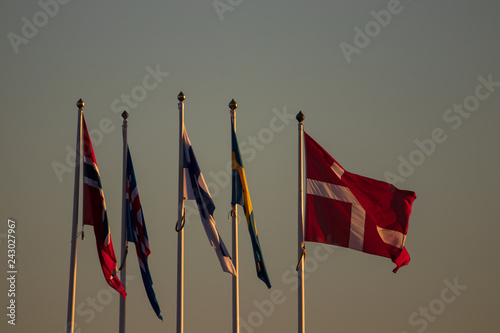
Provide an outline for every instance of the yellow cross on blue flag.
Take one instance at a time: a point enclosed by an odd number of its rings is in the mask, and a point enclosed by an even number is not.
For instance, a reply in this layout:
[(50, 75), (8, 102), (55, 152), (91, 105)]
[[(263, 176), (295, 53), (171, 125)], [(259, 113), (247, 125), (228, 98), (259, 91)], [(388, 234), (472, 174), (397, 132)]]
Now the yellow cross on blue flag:
[(238, 204), (244, 208), (248, 228), (252, 244), (257, 273), (257, 276), (266, 284), (268, 288), (271, 288), (271, 284), (266, 269), (260, 245), (256, 226), (254, 220), (252, 205), (249, 193), (244, 169), (233, 122), (232, 125), (232, 162), (233, 182), (235, 178), (237, 183), (232, 185), (232, 205)]

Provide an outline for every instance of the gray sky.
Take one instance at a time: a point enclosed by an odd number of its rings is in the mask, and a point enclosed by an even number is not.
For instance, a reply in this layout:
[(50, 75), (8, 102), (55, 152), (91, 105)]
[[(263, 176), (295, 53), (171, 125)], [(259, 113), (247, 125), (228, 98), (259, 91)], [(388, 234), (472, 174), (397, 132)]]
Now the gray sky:
[[(337, 247), (307, 243), (306, 322), (307, 332), (495, 332), (499, 324), (498, 216), (500, 159), (498, 155), (500, 91), (499, 4), (495, 1), (255, 1), (84, 1), (43, 0), (39, 1), (3, 1), (0, 6), (2, 120), (0, 130), (2, 199), (0, 203), (0, 267), (7, 276), (7, 219), (16, 220), (16, 327), (7, 324), (8, 282), (0, 284), (1, 332), (64, 333), (67, 301), (74, 170), (70, 156), (75, 144), (78, 98), (85, 100), (84, 114), (92, 137), (108, 209), (108, 216), (115, 249), (119, 258), (121, 199), (121, 111), (129, 112), (129, 141), (152, 250), (149, 263), (164, 322), (157, 319), (147, 300), (134, 250), (128, 260), (127, 332), (175, 332), (177, 183), (178, 133), (177, 95), (181, 89), (186, 95), (184, 123), (217, 207), (215, 217), (220, 234), (230, 248), (231, 230), (227, 217), (231, 204), (225, 169), (230, 157), (230, 124), (228, 104), (232, 97), (238, 102), (237, 129), (262, 248), (273, 288), (269, 291), (255, 274), (250, 240), (243, 221), (240, 235), (241, 332), (286, 332), (296, 330), (297, 299), (293, 274), (297, 259), (297, 126), (294, 117), (301, 109), (305, 115), (305, 130), (349, 171), (380, 180), (391, 180), (398, 188), (416, 191), (406, 246), (413, 260), (394, 275), (391, 260)], [(231, 275), (222, 272), (197, 215), (193, 214), (186, 228), (185, 332), (231, 332)], [(118, 330), (118, 294), (108, 288), (100, 269), (91, 227), (86, 227), (87, 240), (78, 242), (77, 305), (76, 321), (79, 332), (102, 332)]]

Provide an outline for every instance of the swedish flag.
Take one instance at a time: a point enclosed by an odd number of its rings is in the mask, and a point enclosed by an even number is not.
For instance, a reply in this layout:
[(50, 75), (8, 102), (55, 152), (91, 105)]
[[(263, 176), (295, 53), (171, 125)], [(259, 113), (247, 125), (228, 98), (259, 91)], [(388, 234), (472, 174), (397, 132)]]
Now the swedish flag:
[(238, 204), (241, 205), (244, 209), (253, 250), (257, 273), (257, 276), (266, 284), (268, 288), (271, 288), (271, 284), (267, 273), (258, 237), (257, 229), (255, 225), (252, 206), (249, 193), (244, 169), (237, 139), (233, 123), (231, 124), (232, 132), (232, 163), (233, 181), (236, 181), (232, 188), (232, 205)]

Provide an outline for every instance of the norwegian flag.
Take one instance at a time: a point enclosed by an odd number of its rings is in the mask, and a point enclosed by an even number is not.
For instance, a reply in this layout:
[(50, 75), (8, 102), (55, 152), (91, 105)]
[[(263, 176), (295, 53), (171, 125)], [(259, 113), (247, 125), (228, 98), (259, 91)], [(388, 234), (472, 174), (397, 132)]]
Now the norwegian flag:
[(163, 320), (158, 302), (157, 301), (153, 287), (153, 283), (150, 272), (148, 262), (148, 257), (151, 252), (149, 245), (148, 236), (141, 204), (137, 187), (136, 179), (129, 148), (127, 147), (127, 185), (126, 192), (128, 210), (127, 227), (127, 241), (135, 243), (136, 251), (142, 277), (144, 286), (150, 303), (159, 319)]
[(305, 240), (341, 246), (368, 253), (389, 258), (396, 264), (395, 273), (400, 267), (409, 264), (410, 257), (405, 247), (405, 243), (412, 204), (416, 197), (415, 192), (400, 190), (390, 184), (354, 174), (347, 171), (343, 168), (316, 142), (308, 134), (304, 133), (306, 156), (307, 183), (305, 231)]
[(105, 199), (101, 184), (99, 170), (96, 161), (92, 145), (84, 117), (82, 114), (83, 125), (83, 201), (83, 223), (87, 225), (92, 225), (94, 230), (98, 255), (106, 282), (125, 298), (126, 293), (122, 284), (117, 274), (116, 258), (113, 246), (107, 217)]

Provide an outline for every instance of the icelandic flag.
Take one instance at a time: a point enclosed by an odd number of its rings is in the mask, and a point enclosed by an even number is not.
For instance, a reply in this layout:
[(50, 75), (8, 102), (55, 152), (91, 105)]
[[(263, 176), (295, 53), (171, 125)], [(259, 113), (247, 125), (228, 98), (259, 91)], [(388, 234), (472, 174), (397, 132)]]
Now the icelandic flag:
[(211, 246), (215, 249), (217, 255), (223, 270), (237, 277), (237, 273), (230, 256), (216, 228), (216, 223), (213, 217), (215, 206), (213, 202), (203, 176), (199, 167), (193, 150), (185, 128), (183, 128), (183, 141), (184, 153), (183, 157), (184, 163), (184, 199), (191, 200), (196, 200), (202, 223), (204, 227)]
[(365, 177), (348, 172), (315, 141), (304, 132), (306, 159), (307, 184), (305, 230), (305, 240), (341, 246), (371, 254), (389, 258), (396, 264), (395, 272), (401, 267), (409, 263), (410, 257), (405, 247), (405, 243), (412, 205), (416, 197), (415, 192), (400, 190), (390, 184)]
[(232, 163), (233, 181), (236, 177), (236, 184), (233, 184), (232, 191), (232, 205), (238, 204), (244, 208), (248, 228), (252, 244), (257, 274), (258, 277), (266, 284), (268, 288), (271, 288), (271, 284), (266, 269), (260, 245), (256, 226), (254, 220), (252, 204), (250, 198), (247, 182), (237, 139), (233, 123), (231, 124), (232, 134)]
[(84, 117), (82, 114), (83, 139), (83, 223), (89, 225), (93, 226), (95, 236), (98, 255), (104, 276), (108, 284), (118, 292), (125, 298), (126, 293), (122, 284), (117, 274), (116, 258), (111, 238), (108, 222), (104, 195), (101, 184), (99, 170), (96, 161), (92, 145)]
[(147, 231), (144, 219), (143, 213), (136, 182), (135, 174), (129, 148), (127, 145), (127, 172), (126, 176), (127, 180), (126, 188), (127, 206), (127, 241), (134, 242), (143, 282), (147, 295), (151, 305), (159, 319), (163, 320), (158, 302), (153, 289), (153, 283), (148, 264), (148, 257), (151, 251), (150, 250)]

